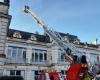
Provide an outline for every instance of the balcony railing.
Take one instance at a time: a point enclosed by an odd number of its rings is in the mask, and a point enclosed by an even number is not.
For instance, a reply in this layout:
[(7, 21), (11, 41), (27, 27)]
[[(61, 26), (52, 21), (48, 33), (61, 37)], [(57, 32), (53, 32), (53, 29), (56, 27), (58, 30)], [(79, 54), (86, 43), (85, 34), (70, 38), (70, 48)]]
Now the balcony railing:
[[(28, 60), (27, 59), (19, 58), (6, 58), (6, 63), (17, 64), (27, 64), (28, 62)], [(39, 64), (43, 65), (41, 64), (45, 65), (49, 63), (46, 59), (46, 62), (44, 59), (43, 61), (39, 60), (31, 60), (30, 64)], [(69, 62), (67, 62), (63, 59), (58, 59), (58, 64), (67, 64)]]
[(31, 60), (31, 63), (34, 64), (43, 64), (44, 65), (48, 63), (47, 59), (46, 61), (42, 60), (44, 61), (40, 60)]
[(48, 63), (47, 59), (46, 61), (42, 60), (44, 61), (38, 60), (31, 60), (31, 62), (28, 62), (28, 59), (18, 58), (6, 58), (6, 62), (5, 60), (6, 64), (29, 64), (27, 63), (34, 64), (42, 64), (40, 65), (44, 64), (42, 65), (48, 64)]
[(64, 59), (58, 59), (58, 64), (67, 64), (68, 62)]
[(16, 63), (20, 64), (21, 63), (25, 63), (23, 64), (27, 63), (27, 59), (19, 58), (6, 58), (6, 63)]

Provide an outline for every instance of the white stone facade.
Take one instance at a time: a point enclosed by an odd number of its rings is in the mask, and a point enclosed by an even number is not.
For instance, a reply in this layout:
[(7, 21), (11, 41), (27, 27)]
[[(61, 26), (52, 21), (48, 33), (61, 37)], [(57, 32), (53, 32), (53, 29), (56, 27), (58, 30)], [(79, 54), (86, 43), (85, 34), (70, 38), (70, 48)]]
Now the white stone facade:
[[(12, 39), (7, 39), (5, 52), (6, 56), (8, 56), (7, 54), (8, 52), (8, 48), (11, 47), (22, 48), (26, 49), (26, 61), (24, 62), (22, 62), (20, 58), (16, 59), (18, 60), (14, 62), (14, 60), (10, 62), (8, 62), (8, 57), (7, 57), (6, 57), (6, 61), (5, 65), (2, 66), (4, 76), (5, 75), (11, 76), (9, 75), (11, 75), (11, 71), (13, 70), (17, 71), (21, 71), (20, 75), (22, 75), (23, 76), (25, 80), (35, 80), (36, 75), (37, 76), (35, 72), (39, 71), (40, 70), (46, 69), (48, 70), (51, 68), (49, 67), (47, 67), (51, 64), (55, 64), (56, 65), (51, 67), (52, 68), (58, 71), (67, 71), (67, 70), (69, 66), (68, 67), (67, 62), (63, 61), (58, 59), (59, 55), (59, 50), (57, 46), (53, 47), (55, 46), (52, 47), (52, 46), (48, 44), (44, 44), (44, 46), (42, 42), (42, 45), (38, 43), (32, 44), (32, 43), (30, 44), (29, 42), (23, 43), (19, 41), (16, 41)], [(100, 51), (100, 50), (96, 49), (86, 48), (88, 49), (83, 48), (79, 48), (79, 50), (87, 54), (86, 55), (88, 58), (87, 59), (94, 63), (93, 60), (96, 61), (98, 60), (96, 59), (98, 55), (99, 57), (100, 55), (99, 56)], [(32, 49), (42, 50), (47, 52), (47, 59), (46, 61), (42, 61), (38, 60), (32, 62), (32, 54), (34, 50)], [(35, 55), (34, 57), (36, 57)], [(39, 57), (38, 59), (40, 59)]]

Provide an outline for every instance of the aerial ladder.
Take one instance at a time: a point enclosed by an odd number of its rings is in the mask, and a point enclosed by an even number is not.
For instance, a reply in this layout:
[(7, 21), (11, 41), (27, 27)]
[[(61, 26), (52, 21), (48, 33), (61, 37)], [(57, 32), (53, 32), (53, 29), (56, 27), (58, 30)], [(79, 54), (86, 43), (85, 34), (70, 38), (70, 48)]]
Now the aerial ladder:
[(42, 28), (43, 28), (44, 32), (53, 40), (55, 41), (53, 42), (57, 43), (55, 44), (59, 46), (61, 50), (65, 52), (68, 48), (72, 51), (73, 54), (77, 53), (81, 53), (80, 52), (74, 45), (74, 44), (68, 42), (64, 42), (64, 40), (59, 33), (55, 31), (48, 27), (48, 26), (43, 20), (42, 21), (40, 17), (35, 14), (35, 13), (30, 10), (28, 6), (25, 6), (24, 11), (25, 13), (31, 15), (34, 21), (36, 21), (38, 25)]
[[(58, 47), (59, 45), (59, 47), (61, 50), (62, 51), (66, 54), (65, 55), (69, 56), (69, 54), (67, 54), (67, 50), (70, 49), (71, 50), (71, 54), (73, 55), (76, 54), (77, 56), (77, 53), (84, 54), (77, 49), (79, 48), (76, 48), (74, 44), (67, 41), (66, 43), (59, 33), (49, 28), (47, 24), (38, 16), (33, 12), (30, 10), (29, 6), (25, 6), (24, 8), (24, 12), (27, 14), (31, 15), (34, 21), (42, 28), (43, 28), (44, 32), (55, 42)], [(84, 64), (78, 64), (76, 65), (71, 65), (71, 67), (70, 67), (68, 72), (67, 75), (67, 80), (84, 80), (82, 79), (83, 77), (83, 76), (87, 70), (88, 68), (87, 63), (86, 65)]]

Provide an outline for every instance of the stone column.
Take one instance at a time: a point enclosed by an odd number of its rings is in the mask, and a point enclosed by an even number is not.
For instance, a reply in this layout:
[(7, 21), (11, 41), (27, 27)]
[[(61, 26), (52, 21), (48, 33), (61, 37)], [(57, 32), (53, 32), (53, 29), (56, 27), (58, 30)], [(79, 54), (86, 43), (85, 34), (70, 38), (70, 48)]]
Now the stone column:
[(50, 48), (48, 48), (47, 53), (47, 64), (50, 65), (51, 65), (52, 61), (52, 49)]
[(32, 47), (30, 46), (27, 47), (26, 55), (27, 63), (31, 63), (32, 55)]
[(58, 46), (53, 46), (52, 49), (52, 64), (57, 64), (58, 62), (58, 51), (59, 53), (58, 48), (59, 50)]

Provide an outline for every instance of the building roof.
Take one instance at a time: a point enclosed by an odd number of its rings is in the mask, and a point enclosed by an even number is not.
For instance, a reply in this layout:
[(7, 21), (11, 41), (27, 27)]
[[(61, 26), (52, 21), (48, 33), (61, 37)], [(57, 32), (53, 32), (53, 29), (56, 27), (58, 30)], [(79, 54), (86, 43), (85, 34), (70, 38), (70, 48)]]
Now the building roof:
[[(50, 43), (50, 39), (49, 36), (45, 35), (42, 35), (34, 33), (27, 32), (13, 29), (9, 29), (7, 33), (7, 36), (11, 38), (13, 38), (13, 34), (16, 32), (20, 33), (21, 37), (20, 39), (27, 40), (29, 40), (33, 34), (36, 38), (37, 42)], [(67, 36), (70, 40), (70, 42), (73, 42), (75, 40), (79, 40), (77, 36), (73, 35), (67, 33), (67, 34), (59, 32), (59, 33), (62, 37)], [(91, 47), (96, 48), (98, 48), (98, 45), (91, 44), (80, 42), (78, 45)]]
[(100, 45), (88, 44), (86, 41), (85, 43), (81, 42), (80, 43), (79, 45), (81, 46), (85, 46), (94, 48), (98, 48), (99, 46)]
[(69, 40), (69, 42), (73, 42), (72, 43), (76, 40), (79, 40), (77, 36), (69, 34), (70, 33), (63, 33), (59, 32), (59, 33), (62, 37), (67, 36)]
[[(9, 37), (13, 38), (13, 34), (16, 32), (19, 32), (21, 36), (21, 39), (27, 40), (32, 36), (30, 35), (34, 35), (36, 37), (37, 41), (42, 42), (48, 42), (46, 43), (50, 42), (50, 40), (49, 36), (45, 35), (42, 35), (34, 33), (27, 32), (13, 29), (9, 29), (7, 35)], [(67, 38), (69, 38), (71, 42), (76, 39), (78, 39), (78, 37), (73, 35), (71, 35), (67, 33), (67, 34), (59, 32), (61, 33), (59, 33), (62, 37), (67, 36), (69, 37)]]
[(26, 32), (12, 29), (9, 29), (7, 33), (7, 36), (13, 38), (13, 34), (16, 32), (19, 32), (21, 36), (21, 39), (28, 40), (30, 39), (31, 35), (34, 35), (36, 38), (38, 43), (39, 42), (44, 42), (49, 43), (50, 41), (49, 37), (44, 35), (41, 35), (33, 33)]

